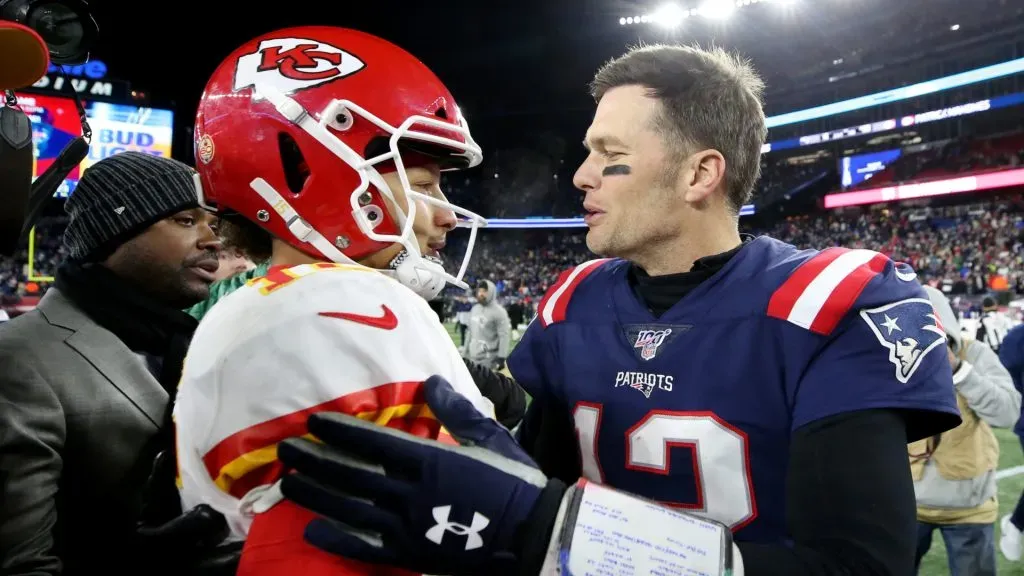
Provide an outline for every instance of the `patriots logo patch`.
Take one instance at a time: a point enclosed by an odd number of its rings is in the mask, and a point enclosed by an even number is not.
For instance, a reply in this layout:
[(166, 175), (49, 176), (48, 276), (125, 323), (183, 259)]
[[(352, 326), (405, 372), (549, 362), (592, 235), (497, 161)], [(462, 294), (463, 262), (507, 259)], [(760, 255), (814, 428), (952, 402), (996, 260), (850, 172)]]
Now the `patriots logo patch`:
[(899, 382), (906, 384), (916, 371), (927, 354), (932, 350), (945, 344), (947, 336), (942, 327), (929, 300), (921, 298), (911, 298), (872, 309), (861, 310), (860, 314), (878, 340), (888, 351), (888, 359), (895, 367), (895, 376)]

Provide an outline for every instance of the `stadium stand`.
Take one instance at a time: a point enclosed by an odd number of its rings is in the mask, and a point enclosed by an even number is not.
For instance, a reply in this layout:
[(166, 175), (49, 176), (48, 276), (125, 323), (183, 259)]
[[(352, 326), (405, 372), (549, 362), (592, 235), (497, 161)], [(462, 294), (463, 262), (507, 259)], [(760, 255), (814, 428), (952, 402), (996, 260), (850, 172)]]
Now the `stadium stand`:
[[(926, 282), (943, 288), (950, 294), (979, 295), (994, 291), (1024, 296), (1024, 201), (1019, 194), (1008, 193), (981, 201), (946, 206), (880, 205), (786, 217), (767, 224), (745, 227), (750, 234), (767, 234), (802, 247), (822, 248), (837, 245), (878, 250), (896, 260), (909, 262)], [(547, 229), (539, 230), (486, 230), (480, 235), (468, 275), (470, 283), (482, 277), (496, 282), (505, 303), (523, 305), (529, 312), (561, 270), (592, 257), (585, 245), (585, 229)], [(1018, 166), (1024, 159), (1024, 136), (1016, 135), (973, 142), (949, 142), (936, 151), (908, 155), (870, 180), (872, 186), (898, 179), (896, 173), (913, 181)], [(46, 280), (64, 255), (59, 241), (65, 220), (53, 217), (37, 225), (34, 250), (33, 276), (29, 277), (28, 250), (23, 250), (14, 258), (0, 258), (0, 292), (5, 307), (13, 316), (23, 310), (18, 304), (39, 297), (50, 284)], [(768, 196), (784, 194), (809, 181), (831, 172), (823, 162), (798, 165), (778, 164), (766, 166), (759, 193)], [(509, 194), (498, 214), (515, 214), (534, 209), (536, 198), (528, 195), (517, 198), (531, 207), (514, 204), (517, 196)], [(493, 196), (501, 194), (505, 185), (482, 187), (483, 195), (469, 202), (485, 209)], [(466, 238), (457, 232), (448, 250), (453, 254), (462, 254)], [(471, 182), (464, 181), (453, 193), (470, 197)], [(458, 290), (448, 290), (448, 298), (454, 298)], [(554, 202), (567, 204), (563, 198)]]

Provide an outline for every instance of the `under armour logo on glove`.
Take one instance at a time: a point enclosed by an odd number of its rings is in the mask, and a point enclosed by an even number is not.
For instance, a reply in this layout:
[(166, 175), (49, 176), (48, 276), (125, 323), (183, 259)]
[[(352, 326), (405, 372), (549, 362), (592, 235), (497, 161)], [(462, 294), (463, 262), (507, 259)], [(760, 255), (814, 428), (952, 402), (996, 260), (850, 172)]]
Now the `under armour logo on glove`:
[(466, 551), (477, 549), (483, 546), (483, 540), (479, 533), (490, 524), (490, 520), (482, 514), (475, 512), (470, 526), (450, 521), (449, 517), (451, 510), (451, 505), (434, 507), (431, 512), (437, 524), (426, 531), (425, 535), (427, 539), (439, 545), (443, 542), (444, 535), (447, 531), (460, 536), (467, 536), (465, 547)]

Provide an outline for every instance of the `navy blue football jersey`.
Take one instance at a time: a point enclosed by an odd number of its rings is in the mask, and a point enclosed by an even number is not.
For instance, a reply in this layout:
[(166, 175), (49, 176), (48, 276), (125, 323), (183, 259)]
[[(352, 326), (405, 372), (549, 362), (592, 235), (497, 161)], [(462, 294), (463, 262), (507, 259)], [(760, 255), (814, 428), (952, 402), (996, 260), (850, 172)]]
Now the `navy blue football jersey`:
[[(1009, 331), (1001, 343), (998, 353), (1001, 363), (1009, 372), (1018, 391), (1024, 392), (1024, 325), (1019, 325)], [(1022, 416), (1014, 426), (1014, 432), (1024, 439), (1024, 408), (1022, 408)]]
[(873, 251), (836, 248), (803, 251), (765, 236), (748, 242), (713, 276), (699, 285), (659, 318), (651, 314), (628, 282), (629, 263), (619, 260), (593, 260), (564, 273), (550, 289), (523, 338), (507, 361), (512, 375), (539, 403), (547, 399), (571, 409), (584, 477), (716, 519), (730, 526), (739, 541), (777, 542), (785, 539), (785, 482), (791, 432), (816, 420), (852, 411), (881, 408), (907, 409), (910, 441), (957, 426), (959, 419), (944, 332), (913, 270)]

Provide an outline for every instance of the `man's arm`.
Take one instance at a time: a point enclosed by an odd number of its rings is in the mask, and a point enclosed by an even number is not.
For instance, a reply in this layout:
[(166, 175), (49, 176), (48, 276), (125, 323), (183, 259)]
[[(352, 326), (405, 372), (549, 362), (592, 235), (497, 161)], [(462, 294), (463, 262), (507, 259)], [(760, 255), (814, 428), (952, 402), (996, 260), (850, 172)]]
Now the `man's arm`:
[(964, 360), (954, 374), (953, 379), (958, 391), (967, 401), (968, 406), (981, 418), (991, 426), (1002, 428), (1012, 428), (1020, 416), (1021, 395), (1014, 386), (1011, 375), (1000, 362), (998, 356), (986, 344), (976, 341), (969, 344), (968, 353), (970, 361)]
[(61, 573), (61, 564), (55, 550), (53, 531), (57, 522), (56, 497), (62, 466), (61, 450), (64, 444), (66, 431), (63, 411), (58, 399), (50, 386), (33, 366), (8, 354), (0, 354), (0, 438), (0, 552), (0, 572), (7, 575), (51, 575)]
[(511, 325), (507, 311), (502, 307), (498, 306), (499, 313), (496, 319), (499, 342), (497, 353), (499, 359), (503, 362), (508, 358), (511, 333)]
[(553, 398), (534, 398), (530, 405), (517, 432), (517, 440), (523, 449), (549, 478), (555, 478), (567, 484), (574, 484), (582, 475), (578, 445), (574, 424), (569, 417), (570, 411)]
[[(905, 448), (908, 443), (949, 430), (960, 423), (945, 332), (927, 292), (914, 279), (914, 270), (875, 255), (869, 264), (858, 267), (831, 288), (815, 280), (802, 291), (776, 292), (768, 315), (790, 323), (777, 327), (787, 343), (779, 358), (795, 374), (785, 382), (793, 398), (786, 492), (786, 536), (792, 546), (740, 543), (747, 574), (840, 575), (856, 574), (911, 575), (916, 554), (916, 501)], [(803, 317), (778, 304), (804, 296), (821, 301), (812, 317)], [(808, 268), (810, 278), (819, 273)]]
[[(909, 574), (913, 565), (915, 545), (916, 508), (912, 483), (906, 458), (906, 436), (903, 416), (894, 410), (869, 410), (842, 414), (811, 423), (795, 431), (791, 443), (787, 480), (787, 519), (793, 545), (738, 543), (747, 576), (789, 574), (795, 576), (839, 576), (849, 574)], [(560, 451), (550, 449), (558, 445), (563, 456), (572, 439), (572, 429), (554, 425), (556, 415), (547, 413), (535, 402), (529, 410), (520, 432), (531, 434), (524, 448), (541, 464), (538, 454)], [(545, 473), (571, 485), (578, 476), (540, 464)], [(577, 462), (574, 458), (543, 458), (552, 462)]]
[(738, 542), (747, 576), (782, 574), (794, 576), (905, 575), (913, 572), (916, 546), (916, 506), (912, 480), (907, 462), (904, 416), (893, 410), (868, 410), (842, 414), (808, 424), (795, 431), (791, 441), (787, 480), (787, 527), (793, 542), (791, 546)]
[(464, 362), (481, 394), (493, 403), (495, 408), (496, 419), (507, 428), (511, 429), (520, 423), (526, 411), (526, 395), (524, 391), (513, 378), (464, 358)]

